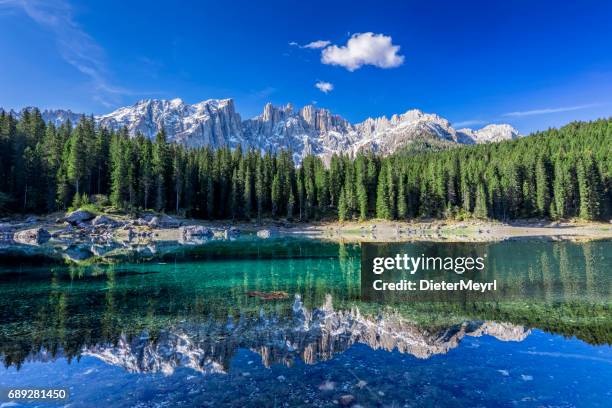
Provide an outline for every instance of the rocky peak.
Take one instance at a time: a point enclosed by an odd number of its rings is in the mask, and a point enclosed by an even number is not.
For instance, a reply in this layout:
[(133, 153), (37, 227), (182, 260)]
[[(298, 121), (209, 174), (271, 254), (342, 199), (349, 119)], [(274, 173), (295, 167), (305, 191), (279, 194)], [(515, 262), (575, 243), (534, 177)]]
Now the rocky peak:
[[(367, 150), (385, 154), (390, 154), (419, 140), (426, 139), (439, 141), (446, 147), (467, 144), (495, 142), (519, 137), (518, 131), (509, 125), (490, 125), (478, 130), (467, 129), (455, 130), (445, 118), (416, 109), (409, 110), (401, 114), (367, 119), (360, 123), (352, 124), (340, 116), (311, 104), (296, 111), (292, 104), (277, 107), (268, 102), (259, 116), (243, 121), (237, 112), (233, 99), (209, 99), (192, 105), (179, 98), (169, 100), (155, 99), (143, 99), (131, 106), (120, 108), (108, 114), (94, 117), (101, 126), (116, 129), (126, 126), (131, 136), (139, 132), (152, 139), (162, 127), (166, 130), (169, 141), (183, 144), (190, 147), (210, 146), (216, 148), (224, 146), (250, 148), (262, 151), (275, 151), (291, 148), (298, 163), (306, 154), (317, 154), (326, 161), (334, 154), (346, 153), (355, 155), (358, 151)], [(58, 125), (67, 121), (77, 122), (81, 116), (70, 111), (43, 111), (43, 118)]]
[(505, 140), (512, 140), (520, 137), (519, 132), (509, 124), (490, 124), (478, 130), (474, 130), (467, 128), (461, 129), (457, 131), (458, 137), (458, 141), (461, 143), (484, 143), (497, 142)]

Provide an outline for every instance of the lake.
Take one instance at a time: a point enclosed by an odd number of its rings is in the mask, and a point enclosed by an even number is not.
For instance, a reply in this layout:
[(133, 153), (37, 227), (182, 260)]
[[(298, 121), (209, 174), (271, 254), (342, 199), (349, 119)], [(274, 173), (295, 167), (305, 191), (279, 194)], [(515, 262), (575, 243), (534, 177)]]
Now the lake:
[[(0, 249), (0, 388), (57, 387), (69, 389), (70, 399), (58, 403), (24, 402), (22, 406), (122, 407), (203, 406), (275, 407), (312, 406), (395, 407), (608, 407), (612, 397), (612, 241), (558, 242), (533, 239), (471, 245), (488, 256), (486, 275), (512, 285), (518, 292), (510, 299), (492, 302), (367, 302), (360, 299), (360, 245), (297, 239), (262, 239), (246, 237), (230, 241), (201, 242), (195, 245), (145, 244), (133, 248), (13, 247)], [(0, 407), (21, 406), (13, 402), (0, 402)], [(407, 243), (405, 248), (418, 250), (419, 243)], [(441, 249), (446, 243), (428, 243)], [(97, 256), (77, 256), (84, 251)]]

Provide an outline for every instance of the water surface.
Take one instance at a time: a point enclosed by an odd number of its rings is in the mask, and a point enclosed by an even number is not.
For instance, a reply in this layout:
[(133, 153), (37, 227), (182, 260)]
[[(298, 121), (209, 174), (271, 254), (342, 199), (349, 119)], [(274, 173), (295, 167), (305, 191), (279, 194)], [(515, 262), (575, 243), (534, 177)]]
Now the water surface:
[[(144, 247), (115, 256), (98, 256), (77, 262), (58, 259), (54, 248), (0, 251), (0, 355), (5, 367), (0, 370), (0, 387), (69, 387), (71, 406), (345, 406), (560, 406), (605, 406), (612, 397), (612, 317), (610, 313), (612, 286), (612, 240), (580, 243), (529, 240), (474, 245), (488, 255), (487, 276), (511, 284), (523, 294), (505, 302), (385, 304), (360, 301), (360, 246), (291, 239), (263, 240), (247, 238), (234, 241), (215, 241), (193, 246)], [(285, 299), (264, 300), (251, 292), (287, 294)], [(417, 252), (422, 244), (406, 244)], [(86, 248), (105, 255), (104, 248)]]

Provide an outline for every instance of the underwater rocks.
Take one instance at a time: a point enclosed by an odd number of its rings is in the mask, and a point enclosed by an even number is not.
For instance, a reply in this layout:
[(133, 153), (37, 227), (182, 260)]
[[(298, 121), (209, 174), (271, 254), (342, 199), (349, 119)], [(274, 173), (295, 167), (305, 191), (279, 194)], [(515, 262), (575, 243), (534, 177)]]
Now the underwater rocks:
[(240, 231), (239, 229), (234, 227), (229, 228), (213, 229), (213, 237), (217, 239), (226, 239), (224, 240), (235, 238), (239, 236), (240, 235)]
[(264, 239), (268, 239), (272, 237), (277, 234), (277, 231), (269, 229), (262, 229), (257, 231), (257, 236), (260, 238)]
[(287, 299), (289, 296), (287, 292), (281, 291), (261, 292), (263, 291), (249, 291), (248, 293), (247, 291), (247, 296), (252, 297), (256, 297), (265, 300), (276, 300)]
[(29, 245), (39, 245), (44, 243), (48, 241), (51, 237), (50, 233), (46, 230), (42, 228), (33, 228), (14, 233), (13, 240), (18, 243)]

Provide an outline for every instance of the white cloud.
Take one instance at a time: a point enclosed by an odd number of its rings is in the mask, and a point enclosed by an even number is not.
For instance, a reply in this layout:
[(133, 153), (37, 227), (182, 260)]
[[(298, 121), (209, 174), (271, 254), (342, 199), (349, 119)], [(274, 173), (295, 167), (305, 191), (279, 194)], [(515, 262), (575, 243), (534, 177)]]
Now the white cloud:
[(35, 22), (52, 33), (57, 44), (61, 57), (91, 80), (95, 93), (92, 98), (105, 105), (111, 105), (117, 102), (116, 96), (129, 94), (133, 92), (111, 84), (106, 66), (104, 50), (74, 21), (70, 5), (62, 0), (43, 1), (39, 0), (0, 0), (0, 7), (21, 10)]
[(287, 43), (291, 46), (300, 47), (298, 48), (317, 49), (321, 49), (326, 47), (331, 44), (331, 42), (326, 40), (316, 40), (318, 41), (313, 41), (304, 45), (300, 45), (300, 44), (294, 41)]
[(331, 42), (326, 40), (318, 40), (309, 43), (303, 46), (302, 47), (302, 48), (315, 49), (319, 49), (324, 48), (331, 44)]
[(321, 56), (321, 62), (324, 64), (341, 66), (350, 71), (354, 71), (365, 65), (370, 65), (382, 68), (393, 68), (402, 65), (404, 61), (404, 56), (398, 54), (400, 47), (392, 44), (392, 37), (381, 34), (375, 34), (371, 32), (359, 33), (352, 35), (345, 46), (340, 46), (332, 45), (323, 49)]
[(502, 115), (508, 117), (519, 117), (536, 115), (566, 112), (584, 109), (598, 105), (596, 104), (584, 104), (586, 105), (580, 105), (567, 107), (549, 108), (545, 108), (525, 111), (521, 111), (509, 112)]
[(317, 81), (314, 86), (324, 93), (328, 93), (332, 91), (334, 88), (333, 84), (329, 82), (321, 81)]

